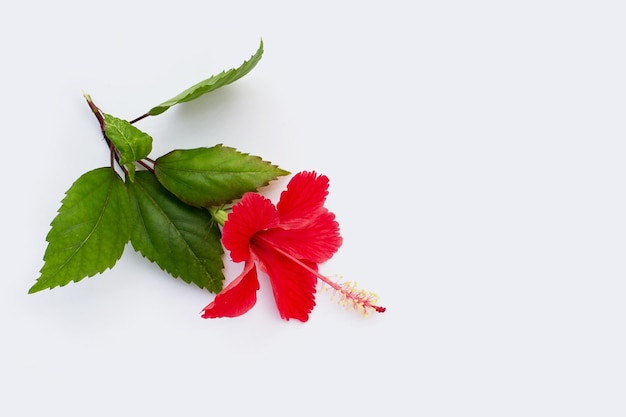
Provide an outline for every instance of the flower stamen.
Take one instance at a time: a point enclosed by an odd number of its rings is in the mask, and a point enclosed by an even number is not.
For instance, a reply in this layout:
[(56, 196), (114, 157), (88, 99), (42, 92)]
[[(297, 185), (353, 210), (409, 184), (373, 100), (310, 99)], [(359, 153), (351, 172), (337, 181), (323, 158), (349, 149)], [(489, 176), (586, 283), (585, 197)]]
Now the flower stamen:
[(350, 310), (361, 311), (363, 316), (367, 316), (371, 310), (381, 313), (386, 311), (386, 308), (377, 305), (379, 298), (377, 294), (372, 292), (367, 291), (358, 288), (356, 282), (352, 281), (340, 282), (334, 282), (327, 278), (326, 280), (322, 280), (323, 284), (330, 286), (333, 291), (333, 299), (335, 294), (338, 294), (340, 298), (337, 303)]

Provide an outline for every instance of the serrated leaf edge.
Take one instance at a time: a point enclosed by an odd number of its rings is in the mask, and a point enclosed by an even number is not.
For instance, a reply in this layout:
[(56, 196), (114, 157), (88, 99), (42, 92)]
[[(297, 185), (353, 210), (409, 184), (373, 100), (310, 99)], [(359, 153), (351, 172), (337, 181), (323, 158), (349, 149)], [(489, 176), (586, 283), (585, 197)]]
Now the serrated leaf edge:
[[(158, 169), (159, 161), (162, 158), (177, 151), (192, 151), (200, 149), (205, 149), (222, 148), (234, 151), (240, 155), (254, 159), (263, 163), (279, 172), (274, 178), (260, 182), (257, 189), (268, 185), (282, 176), (290, 175), (291, 173), (271, 162), (264, 159), (260, 156), (242, 152), (233, 147), (225, 146), (222, 144), (217, 144), (211, 147), (202, 147), (190, 149), (176, 149), (169, 152), (156, 159), (154, 164), (156, 177), (161, 182), (159, 177), (169, 177), (162, 170)], [(231, 203), (238, 199), (233, 199), (226, 201), (219, 201), (213, 204), (207, 205), (197, 205), (179, 196), (162, 183), (163, 186), (178, 197), (182, 201), (191, 206), (205, 208), (218, 206)], [(188, 172), (203, 173), (213, 173), (216, 175), (232, 175), (232, 172), (200, 170), (189, 169)], [(249, 171), (240, 171), (247, 174), (266, 173), (269, 171), (267, 170), (251, 170)], [(170, 175), (169, 178), (173, 179)]]
[[(186, 89), (182, 92), (170, 99), (165, 101), (149, 110), (146, 114), (151, 116), (155, 116), (163, 113), (175, 105), (194, 100), (205, 94), (232, 83), (246, 75), (255, 67), (262, 57), (264, 50), (263, 40), (261, 39), (259, 48), (249, 59), (244, 61), (239, 67), (224, 70), (201, 81)], [(231, 73), (238, 75), (231, 80), (226, 82), (221, 86), (214, 89), (208, 88), (206, 92), (196, 95), (195, 94), (199, 89), (213, 85)], [(239, 74), (235, 74), (247, 65), (251, 67)], [(215, 81), (210, 84), (205, 84), (213, 79)]]
[[(113, 264), (100, 270), (77, 279), (72, 279), (66, 283), (53, 285), (54, 286), (43, 286), (38, 289), (40, 283), (41, 275), (31, 287), (28, 292), (30, 294), (47, 289), (52, 289), (58, 287), (62, 287), (72, 282), (77, 283), (83, 279), (92, 277), (96, 275), (104, 273), (107, 269), (112, 269), (123, 254), (123, 249), (120, 256), (114, 260)], [(104, 204), (99, 214), (98, 219), (94, 226), (91, 230), (87, 238), (85, 238), (77, 248), (56, 271), (48, 275), (48, 281), (55, 277), (76, 255), (89, 239), (97, 228), (100, 223), (109, 204)], [(69, 188), (61, 202), (61, 206), (57, 211), (57, 217), (61, 210), (71, 188)], [(108, 202), (112, 194), (113, 186), (110, 186), (106, 201)], [(39, 272), (42, 272), (45, 265), (46, 252), (44, 254), (44, 264)], [(49, 237), (50, 231), (46, 237), (46, 242), (50, 243)], [(51, 224), (51, 226), (56, 218), (56, 215)]]

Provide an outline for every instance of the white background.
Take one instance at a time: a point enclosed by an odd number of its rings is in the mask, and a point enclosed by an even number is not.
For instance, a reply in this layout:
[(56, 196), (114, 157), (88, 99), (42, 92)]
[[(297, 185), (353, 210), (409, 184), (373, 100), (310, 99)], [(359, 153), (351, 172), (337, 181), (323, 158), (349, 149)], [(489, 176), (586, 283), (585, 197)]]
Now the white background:
[[(626, 246), (626, 80), (626, 10), (621, 1), (315, 1), (121, 1), (93, 2), (37, 0), (0, 6), (2, 172), (2, 273), (0, 279), (0, 414), (13, 416), (218, 415), (337, 416), (626, 416), (625, 262)], [(265, 158), (292, 172), (315, 170), (331, 177), (328, 205), (340, 222), (345, 243), (333, 259), (319, 267), (327, 275), (339, 274), (379, 294), (388, 312), (365, 319), (343, 309), (321, 293), (309, 323), (280, 320), (267, 281), (262, 281), (258, 305), (245, 316), (230, 320), (203, 320), (198, 313), (214, 296), (172, 278), (128, 248), (113, 270), (68, 286), (27, 296), (41, 268), (47, 231), (66, 190), (85, 171), (108, 164), (108, 152), (82, 95), (86, 91), (105, 112), (130, 120), (207, 76), (238, 65), (255, 51), (262, 37), (267, 51), (258, 66), (243, 79), (193, 103), (184, 104), (137, 125), (155, 138), (154, 157), (173, 149), (224, 144)], [(281, 179), (265, 191), (274, 197), (287, 182)], [(242, 265), (230, 265), (225, 274), (232, 280)]]

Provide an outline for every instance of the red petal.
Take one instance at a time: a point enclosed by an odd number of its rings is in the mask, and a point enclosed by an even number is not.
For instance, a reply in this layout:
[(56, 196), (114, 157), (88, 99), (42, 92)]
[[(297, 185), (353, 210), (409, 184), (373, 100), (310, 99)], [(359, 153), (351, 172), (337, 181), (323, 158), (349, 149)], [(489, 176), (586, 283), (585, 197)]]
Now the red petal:
[(287, 189), (281, 193), (280, 200), (277, 206), (282, 228), (298, 228), (309, 223), (312, 219), (318, 215), (320, 210), (324, 210), (323, 205), (328, 194), (329, 179), (323, 175), (317, 176), (316, 172), (305, 172), (307, 171), (296, 174), (287, 185)]
[(270, 200), (256, 193), (247, 193), (242, 197), (241, 201), (234, 206), (225, 223), (222, 234), (222, 242), (225, 248), (230, 251), (231, 259), (235, 262), (240, 262), (250, 259), (250, 250), (249, 246), (251, 237), (258, 231), (277, 226), (279, 221), (276, 209)]
[(202, 318), (235, 317), (242, 315), (251, 309), (256, 304), (256, 293), (259, 289), (259, 283), (257, 277), (256, 267), (253, 261), (251, 260), (245, 263), (244, 271), (233, 281), (224, 288), (215, 298), (212, 302), (203, 309)]
[(290, 254), (297, 259), (304, 259), (316, 263), (321, 263), (326, 261), (334, 255), (342, 244), (342, 239), (339, 233), (339, 226), (333, 214), (325, 210), (322, 214), (317, 216), (314, 222), (310, 223), (299, 229), (288, 229), (276, 228), (263, 232), (259, 232), (258, 236), (270, 245), (275, 246)]
[[(299, 265), (292, 260), (269, 247), (262, 245), (258, 245), (254, 240), (252, 249), (259, 259), (261, 269), (269, 275), (277, 307), (282, 318), (286, 320), (295, 319), (306, 322), (315, 304), (315, 289), (317, 278), (315, 274)], [(310, 267), (312, 271), (317, 271), (317, 264), (305, 263)]]

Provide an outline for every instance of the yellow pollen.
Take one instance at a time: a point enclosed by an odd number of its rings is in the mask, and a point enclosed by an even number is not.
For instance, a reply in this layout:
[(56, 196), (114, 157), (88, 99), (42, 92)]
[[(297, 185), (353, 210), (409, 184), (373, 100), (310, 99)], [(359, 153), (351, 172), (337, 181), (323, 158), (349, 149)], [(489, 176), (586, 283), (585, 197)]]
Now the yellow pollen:
[(379, 312), (383, 312), (385, 309), (377, 305), (379, 298), (377, 294), (363, 290), (358, 288), (356, 282), (351, 281), (341, 282), (342, 278), (341, 276), (336, 277), (336, 287), (322, 283), (322, 288), (326, 291), (330, 290), (334, 293), (330, 296), (332, 301), (337, 293), (339, 297), (337, 303), (347, 309), (362, 313), (363, 317), (369, 316), (370, 311), (373, 310)]

